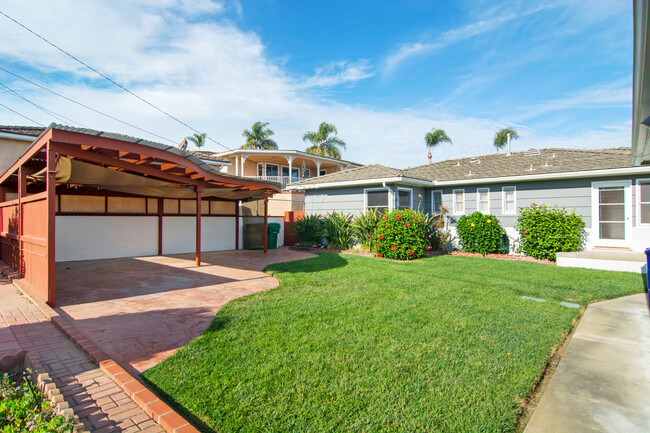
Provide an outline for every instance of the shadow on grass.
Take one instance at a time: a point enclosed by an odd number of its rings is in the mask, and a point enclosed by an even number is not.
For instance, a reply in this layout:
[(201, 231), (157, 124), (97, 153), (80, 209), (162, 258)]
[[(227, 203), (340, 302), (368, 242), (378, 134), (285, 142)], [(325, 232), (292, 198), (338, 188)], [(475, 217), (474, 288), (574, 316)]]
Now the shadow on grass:
[(348, 261), (342, 254), (318, 252), (318, 257), (291, 262), (277, 263), (267, 266), (263, 271), (272, 275), (276, 273), (314, 273), (343, 267), (347, 265)]

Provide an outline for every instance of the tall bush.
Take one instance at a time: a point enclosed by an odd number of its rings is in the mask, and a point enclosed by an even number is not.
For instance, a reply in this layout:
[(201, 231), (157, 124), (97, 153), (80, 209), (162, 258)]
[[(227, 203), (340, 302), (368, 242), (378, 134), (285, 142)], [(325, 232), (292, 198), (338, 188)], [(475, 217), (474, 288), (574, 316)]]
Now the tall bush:
[(374, 249), (377, 257), (383, 257), (401, 260), (409, 260), (419, 258), (424, 256), (426, 251), (427, 241), (425, 237), (427, 231), (425, 225), (425, 219), (424, 214), (410, 210), (395, 210), (389, 213), (384, 213), (381, 217), (373, 238), (375, 244)]
[(522, 207), (515, 227), (518, 231), (520, 236), (520, 247), (518, 251), (538, 259), (545, 259), (555, 261), (557, 252), (568, 252), (581, 250), (584, 246), (586, 240), (585, 223), (582, 218), (573, 211), (569, 213), (563, 208), (551, 208), (544, 205), (533, 204), (528, 208)]
[(327, 215), (323, 221), (323, 236), (327, 240), (330, 247), (342, 249), (349, 249), (352, 238), (352, 216), (334, 212), (334, 213)]
[(355, 218), (352, 224), (352, 228), (353, 236), (357, 242), (364, 249), (368, 251), (372, 251), (373, 245), (373, 235), (376, 229), (380, 219), (380, 216), (375, 209), (368, 209), (366, 212), (359, 215)]
[(507, 252), (508, 248), (507, 242), (504, 242), (505, 231), (497, 218), (493, 215), (476, 212), (470, 215), (465, 215), (460, 218), (456, 224), (456, 229), (460, 244), (463, 251), (470, 252), (479, 253), (483, 255), (494, 253)]
[(320, 243), (324, 233), (324, 224), (320, 215), (309, 215), (296, 219), (293, 224), (293, 232), (298, 238), (301, 245), (312, 245)]

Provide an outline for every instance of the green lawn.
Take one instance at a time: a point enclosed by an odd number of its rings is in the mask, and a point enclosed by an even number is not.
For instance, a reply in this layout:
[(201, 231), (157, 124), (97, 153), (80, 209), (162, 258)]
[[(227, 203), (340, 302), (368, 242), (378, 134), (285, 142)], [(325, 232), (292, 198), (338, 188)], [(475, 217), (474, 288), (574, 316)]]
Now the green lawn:
[[(526, 398), (552, 350), (570, 328), (579, 310), (558, 305), (569, 297), (582, 304), (641, 292), (644, 287), (640, 274), (562, 268), (541, 264), (466, 257), (442, 256), (411, 262), (395, 262), (381, 259), (324, 253), (318, 258), (274, 265), (266, 269), (281, 281), (279, 288), (230, 302), (217, 315), (211, 327), (204, 334), (144, 375), (172, 404), (201, 422), (204, 431), (312, 431), (403, 431), (492, 432), (515, 431), (520, 402)], [(547, 299), (544, 303), (521, 299), (521, 295)]]

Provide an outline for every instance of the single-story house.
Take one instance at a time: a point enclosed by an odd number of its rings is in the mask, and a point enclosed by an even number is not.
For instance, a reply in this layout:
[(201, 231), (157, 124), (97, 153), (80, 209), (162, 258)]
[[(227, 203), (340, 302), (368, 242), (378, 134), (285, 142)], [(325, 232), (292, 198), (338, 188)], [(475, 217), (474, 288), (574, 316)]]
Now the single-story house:
[(614, 247), (642, 252), (650, 243), (650, 166), (633, 166), (630, 147), (593, 150), (553, 148), (533, 149), (523, 152), (503, 153), (447, 160), (402, 170), (373, 164), (291, 184), (288, 188), (305, 191), (305, 214), (325, 214), (336, 212), (357, 214), (369, 209), (385, 210), (411, 208), (429, 213), (438, 212), (441, 205), (447, 209), (453, 231), (454, 222), (460, 217), (478, 211), (497, 216), (515, 247), (518, 236), (515, 227), (520, 208), (535, 204), (563, 207), (582, 216), (585, 222), (588, 235), (587, 248), (602, 247)]
[(184, 253), (195, 252), (197, 266), (201, 265), (201, 251), (233, 250), (241, 246), (242, 228), (239, 205), (242, 201), (262, 199), (265, 204), (264, 216), (260, 222), (268, 223), (268, 198), (281, 190), (280, 184), (225, 174), (188, 152), (166, 145), (117, 134), (52, 124), (39, 135), (16, 161), (0, 175), (0, 259), (9, 265), (21, 278), (20, 284), (38, 300), (55, 305), (55, 262), (77, 260)]

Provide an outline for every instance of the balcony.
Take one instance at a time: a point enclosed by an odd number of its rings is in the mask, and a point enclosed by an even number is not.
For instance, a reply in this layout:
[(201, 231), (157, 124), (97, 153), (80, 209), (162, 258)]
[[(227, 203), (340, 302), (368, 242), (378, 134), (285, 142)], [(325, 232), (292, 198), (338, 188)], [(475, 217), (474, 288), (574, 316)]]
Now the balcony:
[(306, 178), (300, 178), (295, 176), (294, 175), (292, 180), (290, 176), (253, 176), (252, 178), (259, 180), (274, 182), (282, 184), (282, 186), (285, 186), (293, 182), (297, 182)]

